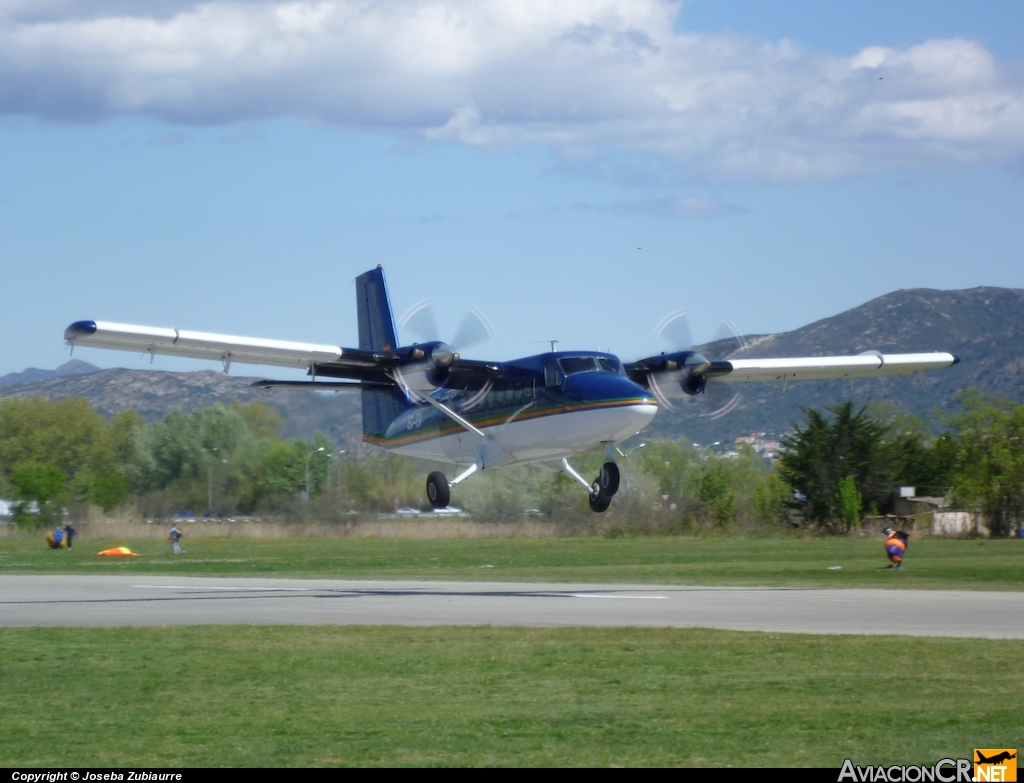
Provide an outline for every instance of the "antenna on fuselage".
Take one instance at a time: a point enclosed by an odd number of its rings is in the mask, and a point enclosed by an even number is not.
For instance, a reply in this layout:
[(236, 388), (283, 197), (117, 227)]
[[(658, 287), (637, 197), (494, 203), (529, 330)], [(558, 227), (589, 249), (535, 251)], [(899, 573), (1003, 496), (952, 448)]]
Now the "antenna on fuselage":
[(550, 349), (552, 353), (555, 352), (555, 346), (559, 341), (556, 339), (545, 339), (547, 340), (532, 341), (535, 343), (542, 343), (546, 342), (550, 344)]

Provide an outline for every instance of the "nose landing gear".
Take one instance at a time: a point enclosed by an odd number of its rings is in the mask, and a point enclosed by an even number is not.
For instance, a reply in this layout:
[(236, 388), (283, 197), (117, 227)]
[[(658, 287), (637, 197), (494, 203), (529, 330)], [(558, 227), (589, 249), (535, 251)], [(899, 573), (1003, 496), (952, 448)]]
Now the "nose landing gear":
[(617, 493), (620, 481), (620, 474), (617, 464), (611, 461), (606, 461), (602, 466), (600, 474), (590, 487), (589, 504), (592, 511), (599, 513), (606, 511), (610, 504), (613, 496)]
[(610, 459), (611, 444), (608, 444), (608, 457), (602, 466), (600, 474), (592, 483), (588, 483), (569, 463), (567, 458), (563, 458), (557, 463), (553, 461), (544, 464), (553, 469), (563, 473), (572, 479), (588, 492), (591, 511), (598, 513), (606, 511), (610, 505), (612, 499), (619, 489), (620, 475), (617, 464)]

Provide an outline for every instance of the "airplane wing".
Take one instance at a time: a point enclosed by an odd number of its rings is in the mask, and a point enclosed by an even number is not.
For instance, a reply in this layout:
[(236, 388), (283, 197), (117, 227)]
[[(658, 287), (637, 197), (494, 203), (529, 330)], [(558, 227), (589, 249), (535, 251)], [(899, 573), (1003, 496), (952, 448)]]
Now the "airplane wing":
[[(221, 361), (226, 372), (232, 363), (279, 366), (306, 369), (313, 378), (320, 377), (348, 379), (349, 383), (322, 383), (323, 387), (333, 389), (396, 386), (395, 371), (419, 370), (430, 362), (429, 352), (432, 344), (391, 351), (377, 351), (307, 343), (292, 342), (97, 321), (77, 321), (65, 329), (65, 341), (68, 345), (120, 350), (141, 354), (176, 356)], [(452, 374), (452, 381), (466, 385), (482, 384), (489, 378), (497, 377), (504, 371), (500, 364), (462, 359), (455, 353), (443, 370)], [(257, 384), (267, 386), (309, 386), (309, 381), (264, 381)]]
[(957, 364), (960, 360), (955, 354), (945, 353), (883, 354), (878, 352), (869, 352), (854, 356), (836, 356), (768, 359), (738, 359), (721, 362), (730, 366), (728, 370), (708, 377), (731, 382), (781, 381), (787, 378), (792, 380), (876, 377), (905, 375), (920, 371), (945, 368)]
[(65, 342), (69, 345), (121, 350), (152, 355), (165, 355), (233, 362), (307, 368), (320, 363), (327, 363), (339, 360), (346, 353), (340, 347), (205, 333), (175, 329), (92, 321), (80, 321), (72, 324), (64, 331)]
[(835, 356), (719, 360), (710, 361), (696, 351), (681, 351), (650, 357), (625, 366), (626, 372), (634, 382), (652, 390), (658, 397), (675, 398), (702, 393), (707, 382), (780, 382), (784, 386), (791, 380), (811, 380), (897, 376), (952, 366), (960, 361), (959, 357), (950, 353), (883, 354), (874, 350), (851, 356)]

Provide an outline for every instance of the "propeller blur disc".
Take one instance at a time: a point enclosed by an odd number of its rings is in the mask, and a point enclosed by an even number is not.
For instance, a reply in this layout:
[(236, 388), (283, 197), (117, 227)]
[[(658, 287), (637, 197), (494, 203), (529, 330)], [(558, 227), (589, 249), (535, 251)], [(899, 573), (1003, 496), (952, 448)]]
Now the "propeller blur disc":
[[(677, 309), (667, 314), (655, 327), (655, 332), (668, 342), (675, 351), (695, 349), (685, 309)], [(707, 347), (714, 346), (716, 350), (701, 350), (712, 359), (734, 357), (749, 347), (747, 342), (733, 321), (726, 317), (717, 331), (713, 340), (709, 342)], [(740, 393), (734, 393), (723, 381), (713, 381), (708, 383), (702, 396), (712, 410), (701, 415), (713, 419), (721, 418), (736, 408), (742, 398)], [(670, 410), (675, 409), (658, 387), (656, 378), (652, 375), (650, 379), (652, 391), (662, 405)]]
[[(495, 332), (488, 319), (478, 308), (471, 306), (463, 318), (452, 340), (446, 342), (457, 352), (494, 338)], [(416, 337), (418, 342), (441, 340), (441, 331), (438, 327), (433, 306), (429, 300), (424, 299), (414, 304), (403, 314), (398, 323), (399, 328), (406, 329)]]
[(398, 328), (407, 329), (422, 342), (426, 342), (439, 339), (439, 331), (430, 301), (425, 299), (412, 305), (399, 319)]
[(686, 350), (692, 348), (693, 344), (687, 316), (685, 309), (678, 309), (665, 316), (655, 328), (655, 333), (663, 337), (670, 342), (675, 350)]

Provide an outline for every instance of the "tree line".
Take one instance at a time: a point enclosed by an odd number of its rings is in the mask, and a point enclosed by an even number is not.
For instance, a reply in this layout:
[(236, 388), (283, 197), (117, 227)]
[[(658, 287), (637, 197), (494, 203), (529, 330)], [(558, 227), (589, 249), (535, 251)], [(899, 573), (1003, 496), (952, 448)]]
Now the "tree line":
[(800, 508), (814, 525), (849, 530), (867, 513), (876, 514), (890, 510), (895, 486), (915, 486), (918, 495), (948, 497), (955, 508), (985, 515), (992, 535), (1005, 537), (1024, 524), (1024, 406), (971, 389), (958, 394), (959, 412), (937, 416), (943, 431), (935, 436), (923, 419), (882, 406), (856, 407), (850, 402), (821, 411), (805, 410), (805, 422), (782, 440), (784, 452), (779, 462), (780, 476), (803, 497)]
[[(198, 516), (266, 515), (307, 516), (337, 521), (355, 514), (392, 511), (399, 506), (425, 506), (423, 482), (428, 465), (373, 449), (360, 454), (347, 453), (319, 433), (311, 439), (285, 438), (282, 416), (262, 403), (235, 403), (170, 414), (150, 424), (132, 410), (105, 419), (83, 399), (10, 398), (0, 403), (0, 497), (14, 500), (14, 520), (25, 525), (51, 525), (67, 513), (81, 515), (91, 506), (108, 512), (129, 507), (148, 519), (191, 511)], [(859, 407), (850, 402), (823, 410), (809, 409), (782, 442), (782, 457), (770, 463), (746, 444), (728, 456), (695, 447), (686, 440), (652, 440), (624, 450), (622, 488), (606, 517), (623, 531), (692, 532), (707, 529), (734, 530), (801, 526), (836, 532), (851, 530), (865, 517), (891, 511), (895, 486), (915, 486), (918, 495), (950, 496), (956, 507), (986, 515), (992, 535), (1007, 536), (1024, 522), (1024, 406), (969, 390), (960, 395), (958, 413), (931, 422), (882, 406)], [(566, 523), (593, 524), (584, 493), (564, 476), (525, 466), (487, 472), (460, 486), (455, 502), (478, 519), (505, 523), (539, 516)], [(596, 473), (604, 452), (584, 455), (573, 461), (584, 475)]]

